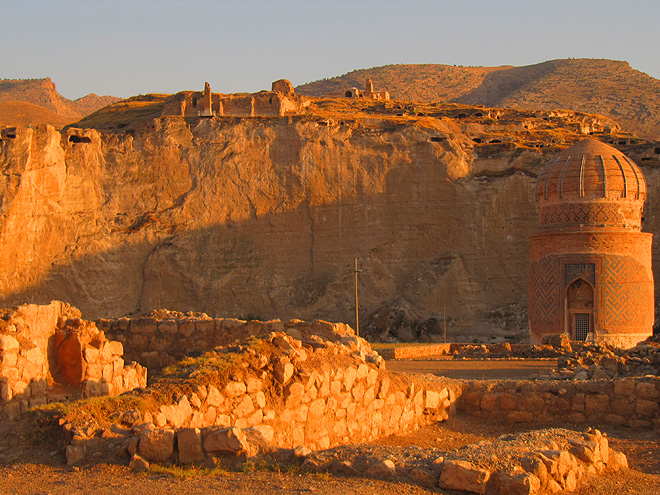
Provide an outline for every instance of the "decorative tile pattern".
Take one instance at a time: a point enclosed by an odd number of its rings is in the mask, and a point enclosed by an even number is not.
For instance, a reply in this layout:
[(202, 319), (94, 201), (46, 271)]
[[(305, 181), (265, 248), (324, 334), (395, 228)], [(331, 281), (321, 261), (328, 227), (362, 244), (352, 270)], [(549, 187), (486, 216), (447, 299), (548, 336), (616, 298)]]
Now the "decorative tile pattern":
[(610, 203), (568, 203), (564, 204), (545, 206), (540, 209), (540, 223), (543, 228), (555, 228), (574, 225), (627, 227), (633, 230), (641, 230), (641, 210), (639, 204), (630, 205)]
[(560, 327), (562, 322), (561, 297), (561, 278), (559, 258), (554, 256), (548, 256), (540, 260), (531, 264), (529, 275), (529, 315), (531, 322), (535, 325)]
[(653, 311), (653, 285), (650, 281), (647, 271), (643, 265), (631, 257), (617, 255), (605, 256), (604, 272), (600, 282), (603, 290), (603, 300), (601, 310), (601, 321), (604, 329), (613, 329), (617, 327), (624, 327), (637, 326), (641, 327), (653, 325), (654, 316)]

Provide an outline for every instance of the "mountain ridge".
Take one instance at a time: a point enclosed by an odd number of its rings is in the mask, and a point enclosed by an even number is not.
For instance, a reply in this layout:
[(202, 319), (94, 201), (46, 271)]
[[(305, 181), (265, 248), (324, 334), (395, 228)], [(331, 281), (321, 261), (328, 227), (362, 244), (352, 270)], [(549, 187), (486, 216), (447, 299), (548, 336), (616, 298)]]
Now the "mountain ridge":
[(23, 79), (0, 79), (0, 102), (3, 110), (0, 114), (0, 125), (28, 125), (45, 123), (60, 126), (75, 122), (87, 115), (109, 104), (119, 101), (120, 98), (108, 95), (100, 96), (93, 93), (74, 100), (69, 100), (58, 93), (55, 84), (50, 77), (45, 78)]
[(434, 64), (409, 64), (391, 65), (356, 70), (343, 75), (301, 85), (296, 88), (297, 93), (313, 96), (335, 93), (341, 93), (341, 89), (355, 86), (362, 87), (366, 78), (372, 78), (377, 89), (389, 91), (393, 99), (404, 99), (421, 102), (449, 102), (526, 110), (553, 109), (559, 108), (601, 115), (617, 120), (626, 131), (635, 132), (642, 138), (660, 139), (660, 81), (631, 67), (628, 62), (604, 59), (556, 59), (526, 66), (469, 67)]

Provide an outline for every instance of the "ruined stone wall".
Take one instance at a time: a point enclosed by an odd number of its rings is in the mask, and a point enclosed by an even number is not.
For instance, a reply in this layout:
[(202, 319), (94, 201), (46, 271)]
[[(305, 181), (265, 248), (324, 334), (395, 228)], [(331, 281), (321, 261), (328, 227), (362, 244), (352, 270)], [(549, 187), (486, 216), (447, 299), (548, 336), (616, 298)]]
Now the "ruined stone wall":
[[(287, 448), (326, 449), (336, 445), (365, 441), (414, 429), (423, 424), (447, 419), (449, 410), (456, 397), (455, 390), (440, 380), (423, 382), (415, 378), (391, 374), (385, 370), (382, 360), (363, 339), (350, 335), (328, 340), (310, 333), (297, 339), (282, 332), (272, 332), (261, 341), (249, 340), (201, 357), (199, 364), (220, 355), (230, 361), (235, 357), (242, 359), (226, 381), (219, 375), (209, 380), (197, 379), (187, 391), (160, 405), (149, 402), (148, 409), (124, 411), (117, 415), (126, 429), (114, 428), (122, 437), (109, 442), (125, 454), (139, 453), (149, 460), (163, 461), (173, 459), (182, 462), (198, 462), (206, 455), (249, 453)], [(71, 445), (71, 456), (84, 455), (96, 440), (85, 437), (84, 432), (76, 430)], [(181, 365), (193, 376), (197, 376), (195, 360), (187, 360)], [(301, 327), (290, 327), (294, 334)]]
[(66, 304), (54, 300), (50, 305), (25, 305), (12, 309), (0, 310), (0, 409), (12, 418), (33, 407), (45, 404), (49, 401), (80, 396), (116, 395), (139, 386), (146, 386), (146, 369), (135, 363), (124, 365), (122, 343), (108, 340), (92, 323), (79, 318), (80, 312)]
[(499, 382), (487, 381), (472, 381), (464, 387), (464, 391), (457, 403), (459, 413), (482, 416), (510, 423), (528, 423), (545, 425), (571, 423), (578, 423), (622, 425), (638, 428), (650, 427), (656, 424), (660, 418), (660, 377), (646, 377), (612, 380), (566, 381), (528, 381), (524, 382), (506, 381)]
[(251, 337), (263, 337), (271, 332), (280, 331), (298, 339), (315, 335), (334, 342), (345, 336), (354, 335), (354, 331), (346, 324), (321, 321), (307, 322), (299, 320), (291, 320), (284, 322), (277, 320), (264, 322), (256, 320), (247, 321), (230, 318), (211, 318), (205, 315), (188, 316), (182, 313), (170, 312), (162, 312), (156, 316), (133, 318), (105, 319), (98, 320), (95, 324), (111, 338), (123, 343), (127, 359), (134, 360), (150, 368), (159, 368), (172, 364), (185, 356), (198, 355), (219, 346), (224, 346)]

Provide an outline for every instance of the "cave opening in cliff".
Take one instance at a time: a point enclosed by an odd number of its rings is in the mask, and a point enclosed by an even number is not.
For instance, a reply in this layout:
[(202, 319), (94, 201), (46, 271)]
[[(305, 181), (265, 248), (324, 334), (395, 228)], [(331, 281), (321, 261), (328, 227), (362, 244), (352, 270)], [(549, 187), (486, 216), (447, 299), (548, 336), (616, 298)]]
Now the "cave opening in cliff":
[(352, 98), (353, 96), (352, 91), (349, 90), (345, 92), (345, 97)]
[(71, 135), (69, 138), (69, 142), (74, 143), (91, 143), (91, 138), (83, 136)]

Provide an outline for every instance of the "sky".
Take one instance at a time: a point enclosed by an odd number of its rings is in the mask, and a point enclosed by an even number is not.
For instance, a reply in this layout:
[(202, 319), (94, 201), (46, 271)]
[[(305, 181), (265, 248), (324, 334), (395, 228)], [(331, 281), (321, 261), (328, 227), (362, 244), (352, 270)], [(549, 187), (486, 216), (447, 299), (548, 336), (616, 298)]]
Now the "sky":
[(660, 0), (453, 0), (185, 0), (0, 0), (0, 78), (11, 79), (51, 77), (62, 95), (73, 100), (90, 93), (123, 97), (147, 93), (172, 93), (183, 90), (202, 89), (206, 80), (215, 92), (253, 92), (269, 88), (272, 81), (283, 78), (291, 80), (294, 86), (360, 69), (390, 64), (433, 63), (453, 65), (522, 66), (560, 58), (604, 58), (628, 61), (632, 67), (660, 79)]

